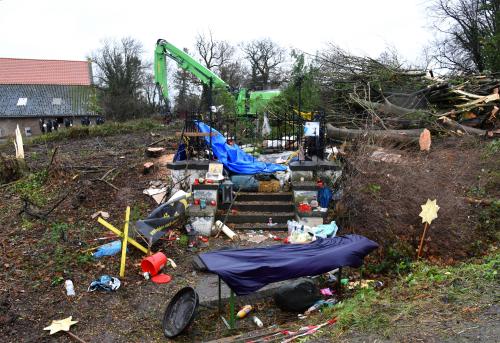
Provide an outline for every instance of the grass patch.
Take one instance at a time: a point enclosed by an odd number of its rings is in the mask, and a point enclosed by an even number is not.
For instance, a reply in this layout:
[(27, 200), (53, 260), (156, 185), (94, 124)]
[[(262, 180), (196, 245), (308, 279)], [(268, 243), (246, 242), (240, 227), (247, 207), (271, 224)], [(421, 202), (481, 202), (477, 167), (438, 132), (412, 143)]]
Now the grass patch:
[(74, 139), (91, 137), (116, 135), (140, 131), (157, 131), (164, 128), (164, 126), (150, 118), (144, 118), (142, 119), (133, 120), (125, 122), (107, 122), (104, 124), (96, 126), (77, 126), (34, 137), (29, 142), (29, 144), (40, 144), (65, 140), (68, 139)]
[[(311, 322), (318, 322), (338, 316), (338, 323), (323, 333), (337, 338), (347, 332), (355, 332), (359, 334), (375, 334), (388, 337), (402, 333), (396, 331), (401, 322), (417, 325), (420, 319), (424, 320), (431, 313), (439, 313), (445, 306), (449, 312), (454, 313), (458, 316), (469, 307), (475, 307), (488, 306), (495, 296), (495, 290), (498, 286), (500, 262), (500, 253), (495, 252), (479, 261), (444, 267), (431, 265), (425, 262), (417, 262), (411, 265), (411, 270), (407, 275), (398, 277), (391, 286), (379, 292), (371, 288), (355, 290), (353, 295), (335, 306), (323, 311), (319, 320), (311, 320)], [(442, 318), (443, 323), (450, 318)]]
[(482, 157), (485, 158), (490, 158), (499, 153), (500, 151), (500, 139), (496, 139), (486, 144), (483, 151)]
[(32, 203), (42, 208), (47, 203), (48, 197), (44, 193), (44, 185), (46, 181), (47, 177), (47, 170), (43, 170), (28, 175), (28, 176), (14, 184), (12, 188), (14, 192), (18, 194), (21, 198), (25, 198), (29, 199)]

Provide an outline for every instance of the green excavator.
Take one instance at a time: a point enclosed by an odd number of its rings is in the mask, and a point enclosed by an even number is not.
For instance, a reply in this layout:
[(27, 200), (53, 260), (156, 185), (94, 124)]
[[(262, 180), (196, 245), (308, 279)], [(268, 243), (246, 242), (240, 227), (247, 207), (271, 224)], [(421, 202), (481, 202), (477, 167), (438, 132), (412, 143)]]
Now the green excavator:
[(229, 85), (217, 75), (190, 56), (185, 52), (163, 39), (159, 39), (156, 44), (154, 63), (154, 71), (155, 81), (161, 91), (161, 96), (168, 101), (167, 72), (166, 56), (175, 61), (181, 68), (191, 73), (203, 83), (213, 89), (220, 89), (225, 90), (234, 94), (236, 99), (236, 113), (240, 116), (254, 116), (264, 110), (267, 103), (273, 98), (280, 94), (280, 90), (256, 91), (251, 91), (245, 88), (242, 88), (233, 93)]

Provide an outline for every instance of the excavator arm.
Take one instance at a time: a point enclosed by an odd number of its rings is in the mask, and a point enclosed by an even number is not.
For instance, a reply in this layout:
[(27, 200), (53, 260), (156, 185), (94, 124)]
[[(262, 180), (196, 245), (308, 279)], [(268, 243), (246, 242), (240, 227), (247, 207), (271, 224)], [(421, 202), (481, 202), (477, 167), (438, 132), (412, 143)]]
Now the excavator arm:
[(154, 63), (154, 70), (155, 82), (160, 87), (162, 95), (165, 99), (168, 99), (167, 70), (166, 61), (166, 57), (168, 57), (175, 61), (181, 68), (191, 73), (203, 83), (210, 86), (228, 89), (230, 88), (223, 80), (210, 70), (195, 60), (185, 52), (163, 39), (159, 39), (156, 44)]
[[(183, 69), (191, 73), (203, 83), (214, 88), (224, 89), (230, 91), (229, 85), (213, 72), (198, 62), (182, 50), (163, 39), (159, 39), (156, 44), (154, 60), (154, 70), (155, 82), (159, 87), (163, 98), (167, 103), (168, 97), (167, 72), (166, 56), (173, 60)], [(236, 113), (239, 115), (255, 114), (262, 111), (270, 100), (281, 93), (277, 90), (267, 91), (255, 91), (251, 92), (244, 88), (241, 88), (236, 95)]]

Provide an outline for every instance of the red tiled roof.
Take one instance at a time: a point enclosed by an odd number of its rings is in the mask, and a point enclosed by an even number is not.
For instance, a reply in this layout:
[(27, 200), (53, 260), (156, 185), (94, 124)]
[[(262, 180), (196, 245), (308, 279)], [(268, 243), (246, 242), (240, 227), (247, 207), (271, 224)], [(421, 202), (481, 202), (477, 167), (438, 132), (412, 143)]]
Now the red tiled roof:
[(33, 85), (37, 84), (54, 85), (91, 85), (89, 69), (89, 63), (85, 61), (49, 60), (24, 59), (12, 58), (0, 58), (0, 84), (29, 84)]

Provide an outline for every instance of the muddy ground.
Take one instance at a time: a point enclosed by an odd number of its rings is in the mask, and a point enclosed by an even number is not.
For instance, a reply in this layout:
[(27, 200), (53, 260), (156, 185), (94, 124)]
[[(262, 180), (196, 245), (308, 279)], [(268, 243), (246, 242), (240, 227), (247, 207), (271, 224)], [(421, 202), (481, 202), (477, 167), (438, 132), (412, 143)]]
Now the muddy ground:
[[(31, 170), (40, 173), (50, 162), (54, 148), (58, 149), (47, 176), (0, 189), (0, 262), (2, 269), (0, 280), (0, 340), (7, 342), (65, 342), (69, 339), (64, 333), (50, 338), (43, 329), (52, 320), (71, 316), (79, 322), (71, 331), (90, 342), (165, 342), (161, 327), (161, 319), (167, 303), (177, 290), (187, 285), (195, 285), (201, 276), (191, 266), (192, 256), (198, 252), (233, 245), (223, 237), (210, 239), (208, 247), (189, 251), (180, 230), (176, 231), (180, 240), (162, 241), (155, 245), (155, 250), (164, 252), (177, 263), (178, 269), (168, 269), (174, 280), (167, 285), (155, 285), (141, 277), (139, 264), (143, 254), (133, 248), (129, 249), (126, 276), (122, 280), (122, 287), (115, 293), (85, 292), (91, 281), (103, 274), (118, 276), (119, 257), (108, 257), (95, 261), (84, 251), (100, 244), (93, 240), (109, 233), (90, 216), (100, 210), (111, 213), (108, 221), (121, 228), (126, 205), (132, 207), (132, 221), (146, 216), (156, 206), (153, 200), (142, 193), (150, 181), (167, 178), (165, 171), (160, 169), (151, 174), (142, 175), (143, 163), (152, 159), (144, 156), (145, 146), (168, 133), (160, 131), (157, 136), (142, 132), (132, 134), (82, 139), (26, 147), (26, 160)], [(385, 147), (386, 151), (402, 155), (398, 163), (369, 160), (373, 149), (354, 149), (345, 174), (351, 177), (343, 182), (344, 198), (336, 207), (336, 215), (343, 228), (339, 234), (353, 232), (364, 234), (380, 243), (382, 248), (369, 258), (365, 276), (376, 277), (390, 283), (390, 273), (395, 264), (413, 257), (421, 229), (418, 213), (426, 198), (437, 199), (440, 206), (439, 218), (432, 226), (426, 246), (425, 257), (440, 263), (453, 263), (457, 260), (483, 253), (486, 246), (495, 240), (495, 229), (481, 222), (482, 205), (469, 203), (466, 198), (498, 197), (498, 158), (486, 158), (478, 152), (482, 142), (456, 139), (436, 143), (429, 153)], [(202, 308), (188, 335), (180, 337), (178, 341), (199, 341), (229, 334), (214, 308)], [(283, 324), (297, 321), (296, 315), (283, 313), (270, 304), (263, 302), (256, 304), (258, 315), (267, 323)], [(24, 206), (23, 195), (29, 197), (36, 206), (29, 205), (27, 211), (38, 215), (64, 199), (44, 220), (22, 212)], [(77, 296), (73, 298), (66, 297), (63, 283), (66, 278), (74, 281)], [(169, 154), (175, 151), (176, 138), (172, 136), (163, 144)], [(107, 178), (110, 184), (96, 180), (111, 170)], [(250, 331), (252, 324), (247, 320), (240, 325)], [(10, 147), (4, 147), (4, 152), (12, 152)]]

